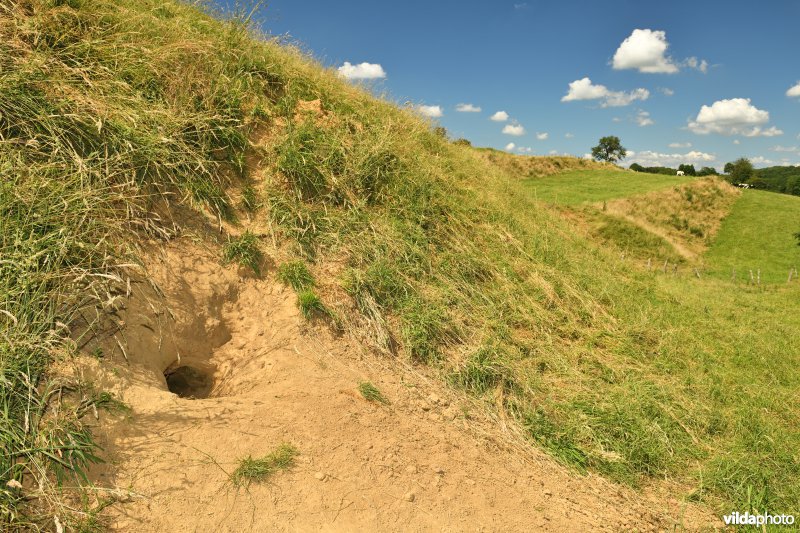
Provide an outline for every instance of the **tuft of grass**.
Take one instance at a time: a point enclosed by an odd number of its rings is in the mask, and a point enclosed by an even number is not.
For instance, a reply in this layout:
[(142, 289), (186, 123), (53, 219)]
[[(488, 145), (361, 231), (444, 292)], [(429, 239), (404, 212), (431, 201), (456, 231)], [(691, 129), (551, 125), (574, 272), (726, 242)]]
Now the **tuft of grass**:
[(441, 358), (441, 346), (447, 339), (448, 320), (447, 313), (444, 308), (418, 299), (409, 301), (404, 307), (401, 314), (403, 323), (401, 329), (406, 348), (411, 358), (418, 362), (429, 363), (435, 362)]
[(371, 382), (365, 381), (358, 384), (358, 389), (363, 398), (371, 402), (387, 405), (390, 403), (380, 390), (373, 384)]
[(251, 111), (251, 116), (255, 119), (259, 121), (268, 122), (271, 118), (271, 114), (269, 110), (265, 106), (261, 104), (257, 104)]
[(333, 316), (314, 291), (315, 281), (313, 276), (304, 262), (300, 260), (285, 262), (279, 266), (277, 276), (279, 280), (286, 285), (292, 287), (297, 294), (297, 304), (304, 318), (309, 319), (316, 313), (324, 313)]
[(257, 276), (261, 276), (261, 265), (263, 261), (263, 254), (259, 247), (258, 239), (252, 232), (248, 231), (238, 237), (234, 238), (230, 238), (223, 251), (224, 262), (228, 264), (234, 261), (243, 266), (252, 269)]
[(309, 319), (313, 317), (315, 313), (325, 313), (327, 310), (323, 303), (313, 290), (309, 289), (304, 289), (298, 292), (298, 306), (304, 318)]
[(468, 359), (464, 365), (450, 376), (451, 383), (471, 393), (479, 396), (490, 390), (500, 386), (506, 389), (511, 389), (514, 385), (511, 371), (503, 362), (503, 358), (508, 360), (509, 356), (495, 346), (482, 346)]
[(243, 188), (242, 192), (242, 196), (241, 203), (243, 208), (248, 212), (253, 213), (257, 211), (261, 206), (258, 201), (257, 193), (254, 187), (250, 183)]
[(314, 287), (315, 283), (313, 276), (306, 265), (301, 259), (284, 263), (278, 267), (277, 276), (278, 280), (284, 284), (291, 287), (298, 293)]
[(287, 444), (283, 444), (266, 456), (259, 458), (254, 458), (251, 456), (241, 459), (236, 469), (230, 474), (230, 480), (235, 487), (246, 487), (255, 482), (262, 482), (267, 480), (277, 472), (291, 468), (295, 463), (295, 459), (299, 452), (293, 445)]

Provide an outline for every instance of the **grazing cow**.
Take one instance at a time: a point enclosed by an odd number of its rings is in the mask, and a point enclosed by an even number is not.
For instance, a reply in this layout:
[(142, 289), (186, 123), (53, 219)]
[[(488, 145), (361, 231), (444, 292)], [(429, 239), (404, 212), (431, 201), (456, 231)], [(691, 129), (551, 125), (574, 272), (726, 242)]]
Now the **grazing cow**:
[(751, 185), (746, 183), (740, 183), (739, 182), (738, 187), (742, 188), (747, 189), (751, 188)]
[(678, 170), (676, 175), (679, 176), (684, 176), (685, 174), (685, 172), (681, 170)]

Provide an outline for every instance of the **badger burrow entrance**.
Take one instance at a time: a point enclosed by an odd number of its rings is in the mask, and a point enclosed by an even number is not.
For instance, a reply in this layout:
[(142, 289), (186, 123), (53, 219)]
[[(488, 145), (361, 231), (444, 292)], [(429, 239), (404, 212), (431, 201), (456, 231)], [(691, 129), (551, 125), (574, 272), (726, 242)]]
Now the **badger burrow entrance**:
[(173, 393), (182, 398), (191, 399), (204, 399), (210, 396), (214, 387), (214, 374), (213, 369), (206, 365), (193, 364), (188, 362), (177, 362), (164, 371), (164, 375), (168, 390)]

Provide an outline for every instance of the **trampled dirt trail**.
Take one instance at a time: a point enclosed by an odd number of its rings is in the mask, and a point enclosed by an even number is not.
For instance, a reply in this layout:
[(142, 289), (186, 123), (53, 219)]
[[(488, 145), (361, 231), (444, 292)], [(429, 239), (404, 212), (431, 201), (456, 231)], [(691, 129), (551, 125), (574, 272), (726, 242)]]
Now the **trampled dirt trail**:
[[(355, 341), (333, 336), (324, 325), (311, 326), (299, 316), (293, 292), (277, 284), (269, 273), (261, 280), (240, 277), (235, 268), (221, 267), (213, 254), (185, 241), (172, 244), (150, 260), (148, 267), (171, 312), (160, 309), (153, 290), (136, 290), (121, 319), (125, 321), (123, 332), (105, 342), (108, 361), (88, 364), (83, 371), (116, 393), (133, 409), (129, 416), (103, 422), (101, 434), (109, 463), (93, 472), (98, 485), (130, 490), (131, 498), (108, 509), (114, 530), (171, 532), (252, 531), (508, 531), (666, 530), (681, 524), (691, 529), (716, 525), (715, 518), (699, 508), (685, 507), (669, 497), (646, 497), (593, 476), (577, 476), (485, 419), (481, 409), (399, 362), (365, 352)], [(300, 451), (296, 466), (248, 489), (234, 489), (227, 477), (241, 457), (265, 455), (283, 443), (291, 443)], [(207, 399), (183, 399), (168, 391), (163, 371), (185, 365), (213, 373), (213, 390)], [(359, 381), (371, 380), (391, 402), (387, 407), (367, 402), (356, 392)], [(126, 347), (127, 363), (119, 349), (111, 355), (117, 339)]]

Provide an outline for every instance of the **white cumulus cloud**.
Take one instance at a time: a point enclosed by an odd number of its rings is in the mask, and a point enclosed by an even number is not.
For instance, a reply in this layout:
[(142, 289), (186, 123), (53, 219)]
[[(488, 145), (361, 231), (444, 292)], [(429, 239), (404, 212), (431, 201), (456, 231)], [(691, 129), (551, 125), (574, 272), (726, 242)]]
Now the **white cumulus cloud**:
[(692, 147), (692, 143), (687, 142), (685, 143), (674, 142), (669, 144), (669, 148), (677, 149), (688, 148)]
[(749, 159), (751, 163), (756, 166), (769, 166), (778, 164), (774, 161), (769, 159), (762, 156), (756, 156)]
[(638, 88), (630, 92), (615, 91), (609, 90), (606, 86), (593, 83), (590, 78), (586, 77), (569, 83), (567, 94), (562, 97), (561, 101), (565, 102), (587, 100), (602, 100), (601, 107), (619, 107), (628, 105), (635, 101), (639, 100), (643, 101), (648, 99), (650, 95), (648, 89)]
[(668, 96), (672, 96), (676, 93), (675, 92), (673, 89), (669, 88), (663, 88), (663, 87), (658, 90), (664, 95), (670, 97)]
[(627, 69), (635, 69), (643, 73), (676, 73), (679, 69), (672, 59), (665, 55), (669, 46), (665, 31), (655, 31), (648, 29), (634, 29), (631, 35), (624, 40), (615, 53), (612, 64), (614, 69), (620, 70)]
[(516, 147), (515, 143), (511, 142), (505, 146), (505, 150), (508, 151), (512, 151)]
[[(703, 73), (707, 72), (709, 65), (707, 61), (693, 56), (678, 62), (668, 55), (669, 44), (664, 31), (645, 29), (634, 29), (630, 36), (622, 42), (615, 53), (612, 62), (613, 68), (617, 70), (633, 69), (643, 73), (665, 73), (670, 74), (679, 72), (682, 67), (686, 67), (697, 70)], [(669, 89), (663, 89), (664, 94), (670, 96), (674, 93)]]
[(514, 136), (522, 136), (526, 133), (524, 127), (519, 124), (507, 124), (503, 129), (501, 133)]
[(789, 97), (800, 97), (800, 81), (795, 85), (786, 91), (786, 95)]
[(785, 157), (777, 161), (758, 155), (760, 156), (751, 157), (750, 162), (754, 165), (758, 167), (768, 167), (772, 166), (785, 167), (800, 167), (800, 162), (794, 162), (790, 159)]
[(537, 132), (536, 135), (537, 140), (547, 140), (549, 137), (549, 133), (545, 132)]
[(497, 111), (497, 112), (493, 114), (490, 118), (490, 120), (498, 122), (504, 122), (508, 120), (509, 116), (507, 112), (503, 111)]
[(593, 84), (590, 78), (586, 77), (569, 83), (568, 92), (561, 100), (562, 102), (584, 100), (600, 99), (606, 97), (609, 91), (605, 86)]
[(337, 69), (340, 75), (348, 79), (376, 79), (385, 78), (386, 74), (383, 68), (380, 64), (376, 64), (365, 62), (355, 65), (345, 61), (344, 64)]
[(469, 113), (477, 113), (481, 112), (481, 108), (472, 104), (459, 103), (456, 107), (456, 111), (460, 112)]
[(757, 108), (750, 103), (750, 99), (740, 98), (715, 101), (711, 106), (703, 105), (696, 118), (688, 122), (688, 129), (698, 134), (703, 134), (715, 133), (723, 135), (741, 135), (747, 137), (770, 137), (784, 134), (775, 126), (764, 128), (769, 121), (769, 112)]
[(775, 152), (790, 152), (788, 153), (800, 152), (800, 148), (796, 146), (791, 146), (787, 147), (779, 145), (771, 147), (770, 146), (769, 150)]
[(641, 127), (651, 126), (656, 123), (650, 117), (650, 113), (646, 111), (640, 110), (637, 114), (635, 118), (636, 123)]
[(626, 106), (637, 100), (643, 101), (648, 99), (650, 95), (648, 89), (638, 88), (630, 92), (610, 92), (602, 106), (603, 107), (617, 107)]
[(686, 164), (703, 165), (707, 166), (717, 160), (716, 155), (698, 151), (692, 151), (685, 153), (662, 153), (646, 150), (638, 152), (628, 152), (628, 163), (637, 163), (643, 166), (661, 166), (674, 167), (681, 164)]
[(568, 133), (570, 132), (566, 133), (564, 137), (568, 139), (571, 139), (575, 137), (576, 136), (572, 133)]
[(420, 113), (425, 116), (431, 118), (439, 118), (443, 116), (443, 112), (441, 107), (437, 105), (419, 105), (417, 108)]
[(697, 70), (703, 73), (707, 73), (708, 68), (708, 64), (706, 60), (700, 60), (695, 57), (690, 57), (685, 60), (684, 64), (690, 68)]

